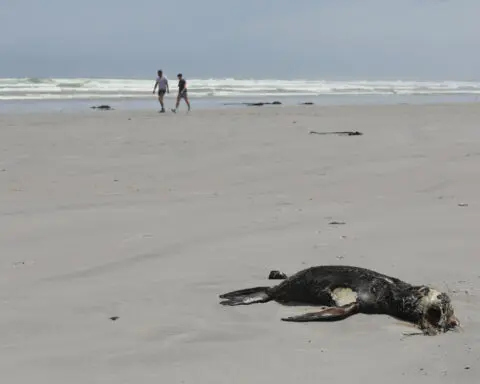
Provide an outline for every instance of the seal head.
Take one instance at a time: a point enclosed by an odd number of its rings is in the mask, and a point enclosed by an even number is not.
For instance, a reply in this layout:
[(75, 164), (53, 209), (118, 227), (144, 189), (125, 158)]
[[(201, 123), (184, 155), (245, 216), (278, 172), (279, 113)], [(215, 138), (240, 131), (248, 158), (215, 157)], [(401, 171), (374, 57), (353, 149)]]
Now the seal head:
[(425, 335), (435, 335), (447, 332), (460, 326), (460, 322), (456, 316), (450, 299), (448, 295), (426, 286), (422, 286), (413, 288), (410, 296), (405, 299), (406, 307), (410, 307), (410, 309), (417, 318), (415, 322)]

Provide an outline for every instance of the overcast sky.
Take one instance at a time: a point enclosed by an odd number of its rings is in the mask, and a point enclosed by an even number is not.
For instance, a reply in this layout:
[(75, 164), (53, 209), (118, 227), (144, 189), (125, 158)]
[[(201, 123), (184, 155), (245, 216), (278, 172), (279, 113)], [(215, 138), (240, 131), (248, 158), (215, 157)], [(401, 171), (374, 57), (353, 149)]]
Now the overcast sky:
[(180, 71), (190, 77), (318, 78), (349, 78), (480, 79), (480, 0), (167, 0), (0, 0), (0, 77), (133, 77), (152, 78), (157, 68), (162, 68), (171, 76)]

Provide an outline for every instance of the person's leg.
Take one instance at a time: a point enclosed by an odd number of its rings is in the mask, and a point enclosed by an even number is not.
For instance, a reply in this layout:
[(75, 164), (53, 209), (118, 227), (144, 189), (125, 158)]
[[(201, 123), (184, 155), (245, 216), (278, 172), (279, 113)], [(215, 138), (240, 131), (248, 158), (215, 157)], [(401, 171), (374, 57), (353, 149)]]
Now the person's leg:
[(162, 112), (166, 111), (164, 109), (164, 96), (165, 92), (162, 90), (163, 91), (159, 91), (159, 100), (161, 107), (161, 112)]
[(191, 107), (190, 108), (190, 103), (188, 97), (187, 93), (186, 95), (185, 93), (184, 99), (188, 107), (188, 111), (190, 111)]
[(178, 109), (180, 101), (181, 96), (180, 95), (179, 93), (177, 96), (176, 104), (174, 109), (172, 109), (172, 112), (176, 113), (177, 108)]
[(162, 108), (162, 100), (161, 95), (162, 94), (158, 93), (158, 99), (159, 103), (161, 106)]
[(179, 93), (177, 96), (175, 108), (175, 112), (178, 108), (180, 103), (181, 97), (181, 96)]

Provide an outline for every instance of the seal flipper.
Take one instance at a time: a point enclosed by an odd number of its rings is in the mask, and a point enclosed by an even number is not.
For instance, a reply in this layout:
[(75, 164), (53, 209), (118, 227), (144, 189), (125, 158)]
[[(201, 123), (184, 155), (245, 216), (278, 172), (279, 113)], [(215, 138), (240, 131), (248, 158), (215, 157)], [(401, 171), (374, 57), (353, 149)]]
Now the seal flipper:
[(288, 278), (288, 276), (284, 273), (277, 270), (272, 270), (269, 275), (268, 278), (268, 279), (273, 280), (283, 280)]
[(318, 312), (308, 313), (302, 315), (285, 318), (282, 318), (283, 321), (296, 322), (326, 321), (336, 321), (345, 319), (355, 314), (359, 313), (359, 307), (358, 303), (353, 303), (338, 307), (331, 307)]
[(238, 305), (247, 305), (257, 303), (264, 303), (272, 300), (268, 292), (271, 287), (254, 287), (256, 288), (251, 288), (234, 291), (220, 295), (219, 297), (226, 300), (220, 302), (220, 304), (225, 305), (233, 306)]

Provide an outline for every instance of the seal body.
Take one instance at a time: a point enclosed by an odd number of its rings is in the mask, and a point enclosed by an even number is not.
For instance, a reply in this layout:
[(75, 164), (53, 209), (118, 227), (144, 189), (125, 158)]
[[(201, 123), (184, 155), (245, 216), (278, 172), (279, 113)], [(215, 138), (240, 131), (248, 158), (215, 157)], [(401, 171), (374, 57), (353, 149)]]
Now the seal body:
[(358, 313), (369, 314), (383, 314), (416, 324), (426, 334), (436, 334), (457, 327), (459, 323), (454, 314), (450, 299), (447, 295), (426, 286), (414, 286), (397, 278), (382, 274), (372, 270), (353, 266), (345, 266), (327, 265), (307, 268), (287, 278), (277, 285), (272, 287), (258, 287), (235, 291), (220, 295), (222, 305), (244, 305), (274, 301), (286, 305), (309, 305), (327, 307), (317, 312), (281, 319), (285, 321), (301, 322), (310, 321), (332, 321), (344, 319)]

